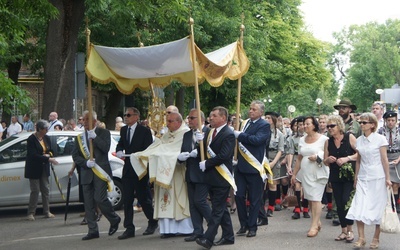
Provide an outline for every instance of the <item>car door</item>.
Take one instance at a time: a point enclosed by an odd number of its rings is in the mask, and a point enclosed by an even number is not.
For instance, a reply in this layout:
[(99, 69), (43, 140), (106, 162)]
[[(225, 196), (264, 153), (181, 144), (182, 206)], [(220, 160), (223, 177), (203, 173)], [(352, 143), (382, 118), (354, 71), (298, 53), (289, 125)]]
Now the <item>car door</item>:
[[(67, 189), (69, 177), (68, 178), (68, 173), (73, 165), (72, 151), (75, 146), (76, 135), (57, 133), (53, 133), (49, 134), (51, 142), (51, 147), (54, 155), (52, 156), (57, 160), (58, 164), (56, 165), (52, 165), (50, 170), (51, 174), (49, 179), (50, 185), (50, 202), (53, 203), (65, 202), (67, 194)], [(70, 202), (79, 201), (79, 187), (77, 175), (75, 170), (71, 178), (71, 183)], [(58, 186), (59, 185), (62, 191), (63, 197), (58, 187)]]
[(30, 189), (29, 180), (24, 178), (25, 162), (27, 154), (27, 136), (21, 138), (17, 137), (13, 137), (13, 139), (9, 139), (7, 144), (3, 145), (0, 154), (0, 206), (24, 205), (29, 203)]

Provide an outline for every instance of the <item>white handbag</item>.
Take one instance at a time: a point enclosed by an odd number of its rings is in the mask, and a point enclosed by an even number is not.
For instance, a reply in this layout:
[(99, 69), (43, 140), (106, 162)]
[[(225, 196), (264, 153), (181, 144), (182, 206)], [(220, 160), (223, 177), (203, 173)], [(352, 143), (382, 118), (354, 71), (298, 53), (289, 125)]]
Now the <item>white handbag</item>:
[(398, 215), (396, 211), (396, 206), (392, 207), (392, 199), (395, 205), (395, 201), (392, 187), (388, 187), (387, 190), (387, 203), (383, 214), (382, 219), (380, 226), (380, 231), (384, 233), (400, 233), (400, 223)]

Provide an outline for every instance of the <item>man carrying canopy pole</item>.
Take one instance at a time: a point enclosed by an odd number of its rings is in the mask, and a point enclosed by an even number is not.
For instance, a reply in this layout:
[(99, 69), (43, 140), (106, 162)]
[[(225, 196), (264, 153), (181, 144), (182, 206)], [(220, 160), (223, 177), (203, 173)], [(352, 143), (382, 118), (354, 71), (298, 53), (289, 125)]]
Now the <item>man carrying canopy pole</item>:
[[(191, 29), (191, 48), (192, 62), (194, 74), (195, 84), (194, 89), (195, 87), (195, 93), (197, 114), (201, 114), (200, 103), (199, 90), (197, 74), (196, 59), (194, 36), (193, 26), (194, 22), (193, 18), (189, 18), (189, 22)], [(200, 156), (202, 162), (205, 159), (204, 154), (203, 141), (201, 140), (199, 141), (200, 147)], [(202, 127), (201, 123), (198, 123), (198, 131), (202, 131)]]

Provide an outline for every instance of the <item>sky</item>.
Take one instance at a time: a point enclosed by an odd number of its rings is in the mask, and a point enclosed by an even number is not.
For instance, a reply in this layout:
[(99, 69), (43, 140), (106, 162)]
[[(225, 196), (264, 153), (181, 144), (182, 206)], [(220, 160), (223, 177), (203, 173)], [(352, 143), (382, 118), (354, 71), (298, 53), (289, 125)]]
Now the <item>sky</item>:
[(372, 21), (376, 21), (379, 23), (383, 23), (388, 19), (400, 19), (400, 0), (303, 0), (303, 3), (300, 8), (303, 12), (304, 19), (309, 31), (311, 31), (317, 39), (329, 42), (334, 42), (332, 34), (334, 32), (340, 32), (343, 27), (348, 27), (353, 24), (361, 25)]

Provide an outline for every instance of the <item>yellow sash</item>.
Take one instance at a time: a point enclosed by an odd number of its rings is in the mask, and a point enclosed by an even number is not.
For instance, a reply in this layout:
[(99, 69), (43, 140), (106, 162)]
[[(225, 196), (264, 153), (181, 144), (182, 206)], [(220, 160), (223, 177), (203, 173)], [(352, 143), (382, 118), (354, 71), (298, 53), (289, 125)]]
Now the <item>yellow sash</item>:
[[(273, 183), (273, 174), (271, 168), (270, 168), (268, 159), (264, 156), (263, 161), (262, 163), (259, 162), (243, 144), (239, 142), (238, 144), (239, 146), (238, 148), (240, 153), (246, 161), (260, 173), (261, 178), (265, 181), (265, 179), (268, 179), (268, 183)], [(240, 124), (245, 126), (241, 126), (241, 131), (244, 132), (244, 129), (249, 121), (249, 119), (247, 119)]]
[[(112, 178), (96, 163), (95, 162), (95, 167), (91, 168), (95, 175), (102, 180), (106, 182), (107, 182), (108, 196), (108, 197), (112, 197), (115, 196), (115, 187)], [(86, 143), (85, 133), (81, 133), (81, 134), (77, 136), (77, 138), (79, 146), (80, 151), (86, 160), (89, 160), (90, 156), (90, 152), (89, 151), (88, 146)]]
[[(234, 178), (232, 174), (227, 167), (223, 164), (220, 165), (215, 167), (218, 172), (232, 187), (234, 191), (235, 194), (237, 190), (237, 189)], [(210, 139), (215, 129), (214, 127), (213, 129), (211, 129), (208, 135), (207, 142), (208, 145), (207, 150), (207, 156), (208, 158), (212, 158), (216, 155), (213, 151), (210, 146), (211, 141)]]

